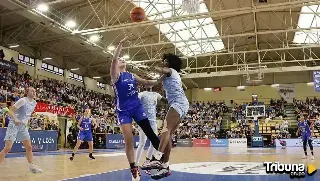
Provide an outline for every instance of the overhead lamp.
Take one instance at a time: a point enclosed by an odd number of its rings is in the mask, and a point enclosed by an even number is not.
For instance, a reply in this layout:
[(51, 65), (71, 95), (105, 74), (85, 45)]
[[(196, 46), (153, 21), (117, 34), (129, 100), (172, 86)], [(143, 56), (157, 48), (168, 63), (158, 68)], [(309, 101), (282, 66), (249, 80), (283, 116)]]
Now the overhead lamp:
[(65, 25), (70, 28), (72, 28), (76, 27), (77, 24), (76, 23), (74, 20), (68, 20)]
[(309, 82), (308, 81), (307, 86), (314, 86), (314, 82)]
[(52, 58), (50, 57), (45, 57), (47, 58), (43, 58), (43, 60), (52, 60)]
[(126, 54), (126, 55), (123, 56), (124, 59), (129, 59), (130, 57), (130, 56)]
[(213, 89), (211, 88), (204, 88), (205, 91), (211, 91)]
[(108, 50), (111, 51), (115, 50), (115, 46), (110, 46), (109, 45)]
[(244, 90), (245, 88), (245, 86), (237, 86), (237, 89), (240, 90)]
[(9, 48), (15, 48), (19, 47), (19, 45), (10, 45)]
[(79, 70), (79, 68), (74, 68), (69, 70), (76, 71), (74, 70)]
[(97, 35), (91, 35), (89, 39), (90, 39), (91, 42), (96, 42), (100, 40), (100, 37)]
[(94, 79), (98, 79), (102, 77), (96, 76), (98, 77), (93, 77)]
[(37, 7), (38, 10), (42, 12), (47, 12), (49, 10), (49, 6), (46, 4), (39, 4)]
[(271, 87), (275, 88), (281, 86), (278, 84), (272, 84)]

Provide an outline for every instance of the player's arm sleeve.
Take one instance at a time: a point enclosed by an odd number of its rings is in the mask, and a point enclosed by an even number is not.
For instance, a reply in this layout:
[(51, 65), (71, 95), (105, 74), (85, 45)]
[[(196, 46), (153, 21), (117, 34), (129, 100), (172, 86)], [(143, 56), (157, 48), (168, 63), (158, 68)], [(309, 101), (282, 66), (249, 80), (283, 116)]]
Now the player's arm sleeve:
[(9, 116), (13, 118), (16, 122), (20, 122), (19, 121), (15, 113), (17, 110), (18, 109), (24, 105), (25, 101), (23, 98), (21, 99), (20, 99), (12, 106), (8, 112)]
[(24, 105), (25, 101), (25, 99), (21, 98), (23, 99), (20, 99), (12, 106), (16, 109), (18, 109)]

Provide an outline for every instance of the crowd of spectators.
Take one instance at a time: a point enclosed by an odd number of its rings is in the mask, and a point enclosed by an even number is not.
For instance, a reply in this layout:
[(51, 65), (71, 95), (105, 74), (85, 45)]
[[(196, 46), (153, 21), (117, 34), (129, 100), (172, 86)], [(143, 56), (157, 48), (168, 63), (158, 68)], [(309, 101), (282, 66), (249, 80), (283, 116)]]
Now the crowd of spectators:
[(224, 114), (228, 112), (228, 108), (224, 102), (200, 102), (198, 101), (191, 104), (188, 112), (185, 119), (181, 122), (179, 128), (176, 133), (177, 138), (181, 139), (190, 138), (204, 138), (208, 139), (215, 138), (219, 135), (221, 122)]

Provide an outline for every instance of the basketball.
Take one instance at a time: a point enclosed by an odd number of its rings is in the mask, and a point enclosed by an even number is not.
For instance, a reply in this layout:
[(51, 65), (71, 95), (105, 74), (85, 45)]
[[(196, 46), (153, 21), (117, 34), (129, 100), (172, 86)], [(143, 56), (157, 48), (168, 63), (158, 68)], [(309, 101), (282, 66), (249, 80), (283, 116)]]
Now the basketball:
[(142, 22), (145, 18), (145, 12), (143, 8), (139, 7), (136, 7), (132, 9), (130, 13), (130, 17), (133, 22)]

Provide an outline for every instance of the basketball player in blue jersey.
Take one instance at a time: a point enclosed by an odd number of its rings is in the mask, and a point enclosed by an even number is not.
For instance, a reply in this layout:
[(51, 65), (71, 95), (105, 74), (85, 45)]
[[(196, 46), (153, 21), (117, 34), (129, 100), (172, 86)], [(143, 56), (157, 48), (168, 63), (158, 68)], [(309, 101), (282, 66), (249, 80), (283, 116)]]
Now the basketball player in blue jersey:
[(110, 69), (110, 73), (111, 79), (115, 93), (116, 99), (116, 111), (121, 130), (124, 137), (126, 154), (130, 165), (133, 180), (140, 180), (140, 173), (136, 164), (134, 160), (134, 148), (133, 144), (132, 123), (133, 118), (139, 126), (143, 131), (149, 139), (154, 147), (155, 148), (159, 147), (160, 140), (154, 132), (144, 111), (144, 109), (140, 100), (138, 97), (137, 87), (137, 83), (146, 86), (150, 87), (160, 83), (156, 80), (145, 80), (134, 74), (130, 73), (126, 71), (126, 65), (125, 61), (119, 58), (123, 43), (129, 38), (127, 37), (121, 40), (114, 54)]
[(97, 124), (95, 119), (91, 117), (91, 112), (89, 108), (86, 108), (85, 111), (84, 116), (80, 118), (79, 123), (78, 121), (79, 134), (78, 132), (77, 142), (71, 157), (70, 158), (71, 161), (73, 161), (74, 157), (78, 150), (80, 146), (83, 141), (87, 141), (89, 145), (89, 158), (91, 159), (95, 159), (92, 154), (93, 152), (93, 143), (92, 128), (92, 124), (94, 125), (94, 129), (97, 129)]
[(307, 159), (307, 144), (308, 142), (311, 152), (311, 157), (312, 161), (314, 159), (314, 155), (312, 141), (312, 136), (314, 136), (314, 129), (313, 125), (306, 117), (302, 116), (300, 118), (300, 122), (298, 124), (297, 137), (299, 132), (301, 132), (301, 133), (303, 144), (304, 154), (302, 158), (303, 159)]
[(163, 87), (166, 93), (166, 97), (169, 105), (169, 111), (168, 111), (165, 119), (163, 128), (161, 132), (161, 140), (159, 149), (155, 153), (153, 159), (148, 163), (144, 164), (141, 168), (142, 170), (159, 169), (157, 173), (151, 176), (154, 179), (160, 179), (169, 176), (171, 173), (169, 167), (169, 158), (172, 146), (172, 141), (171, 139), (173, 134), (179, 126), (180, 120), (184, 118), (187, 113), (189, 109), (189, 102), (186, 97), (183, 88), (183, 84), (180, 77), (179, 72), (181, 71), (182, 61), (177, 55), (171, 54), (165, 54), (163, 57), (163, 67), (154, 67), (153, 69), (157, 72), (162, 74), (166, 76), (160, 76), (163, 81)]
[(4, 149), (0, 153), (0, 163), (4, 161), (5, 157), (10, 151), (15, 140), (16, 141), (21, 141), (26, 150), (26, 157), (29, 164), (29, 170), (33, 173), (39, 173), (43, 171), (36, 167), (33, 162), (33, 155), (31, 142), (30, 137), (27, 126), (32, 113), (33, 113), (36, 106), (36, 100), (35, 102), (36, 92), (33, 87), (26, 88), (26, 97), (19, 99), (11, 108), (7, 113), (9, 114), (11, 120), (10, 121), (6, 131), (5, 141), (5, 145)]
[[(158, 93), (156, 92), (152, 92), (152, 88), (147, 88), (146, 91), (140, 92), (138, 96), (141, 101), (148, 118), (151, 126), (156, 135), (158, 135), (157, 121), (156, 118), (156, 108), (158, 101), (167, 102), (167, 100)], [(139, 131), (139, 144), (136, 153), (136, 164), (139, 164), (141, 156), (145, 146), (147, 139), (146, 135), (144, 133), (140, 128)], [(146, 160), (144, 164), (145, 164), (151, 160), (153, 153), (155, 149), (151, 143), (150, 145), (147, 154)], [(150, 175), (150, 171), (146, 170), (146, 174)]]

